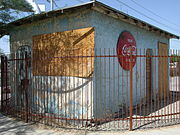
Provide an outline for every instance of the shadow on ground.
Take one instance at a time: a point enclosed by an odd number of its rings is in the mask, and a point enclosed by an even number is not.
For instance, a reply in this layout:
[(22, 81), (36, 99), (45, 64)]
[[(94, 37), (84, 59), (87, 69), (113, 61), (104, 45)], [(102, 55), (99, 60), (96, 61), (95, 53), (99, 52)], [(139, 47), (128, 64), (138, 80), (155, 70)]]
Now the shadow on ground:
[(0, 114), (0, 134), (25, 134), (30, 132), (34, 132), (34, 129), (31, 127), (32, 123), (24, 123), (20, 121), (12, 119), (12, 118), (5, 117), (4, 115)]

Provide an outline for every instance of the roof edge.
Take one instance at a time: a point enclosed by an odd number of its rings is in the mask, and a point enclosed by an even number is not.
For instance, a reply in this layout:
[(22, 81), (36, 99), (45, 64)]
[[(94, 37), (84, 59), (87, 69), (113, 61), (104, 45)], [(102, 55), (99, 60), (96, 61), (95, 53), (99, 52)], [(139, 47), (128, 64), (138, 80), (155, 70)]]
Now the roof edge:
[(112, 17), (117, 18), (123, 21), (147, 30), (153, 32), (157, 33), (163, 36), (170, 38), (180, 39), (180, 37), (176, 35), (161, 29), (146, 22), (129, 15), (122, 12), (103, 3), (98, 1), (91, 1), (89, 2), (88, 2), (80, 4), (59, 9), (47, 12), (44, 12), (42, 13), (29, 16), (26, 17), (15, 21), (3, 26), (3, 30), (6, 28), (6, 29), (7, 30), (2, 32), (8, 34), (9, 34), (8, 28), (10, 28), (23, 25), (24, 24), (28, 24), (33, 22), (53, 17), (54, 16), (58, 16), (70, 10), (85, 7), (89, 7), (92, 9), (105, 14)]
[[(180, 39), (180, 36), (176, 35), (162, 29), (148, 23), (142, 20), (136, 18), (120, 11), (105, 4), (101, 2), (96, 1), (95, 4), (96, 4), (93, 8), (93, 9), (102, 13), (106, 14), (115, 18), (117, 18), (123, 21), (139, 27), (147, 30), (153, 32), (157, 33), (163, 36), (166, 35), (170, 38)], [(102, 10), (98, 10), (98, 8), (103, 8), (103, 10), (108, 10), (105, 12), (100, 11)]]

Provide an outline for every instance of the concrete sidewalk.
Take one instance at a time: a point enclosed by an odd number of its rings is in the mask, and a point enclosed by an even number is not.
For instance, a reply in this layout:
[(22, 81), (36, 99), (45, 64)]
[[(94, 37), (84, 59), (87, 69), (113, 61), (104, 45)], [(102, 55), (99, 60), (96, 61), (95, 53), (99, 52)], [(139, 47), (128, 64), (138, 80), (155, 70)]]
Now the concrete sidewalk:
[(54, 128), (54, 129), (50, 127), (41, 127), (32, 123), (28, 123), (28, 124), (21, 121), (16, 120), (12, 118), (9, 118), (1, 114), (0, 115), (0, 135), (87, 135), (85, 134), (90, 135), (126, 135), (180, 135), (180, 125), (171, 126), (162, 128), (151, 129), (143, 130), (127, 131), (116, 131), (112, 132), (108, 131), (104, 131), (100, 132), (100, 131), (95, 132), (91, 131), (75, 130), (70, 130), (58, 128)]

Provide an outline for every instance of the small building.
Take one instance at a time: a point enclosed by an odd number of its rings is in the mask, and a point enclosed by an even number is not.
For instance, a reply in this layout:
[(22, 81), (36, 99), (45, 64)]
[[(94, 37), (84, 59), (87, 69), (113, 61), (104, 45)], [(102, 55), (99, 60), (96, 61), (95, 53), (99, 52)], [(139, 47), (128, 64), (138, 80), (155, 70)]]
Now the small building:
[[(133, 105), (141, 104), (144, 100), (144, 98), (152, 100), (156, 95), (165, 96), (166, 91), (168, 91), (168, 59), (164, 62), (158, 58), (150, 59), (142, 57), (136, 57), (132, 56), (133, 63), (130, 65), (128, 61), (132, 50), (132, 55), (167, 55), (169, 47), (169, 41), (172, 37), (178, 39), (179, 37), (140, 20), (119, 11), (99, 2), (92, 1), (87, 3), (30, 16), (23, 18), (7, 25), (12, 28), (7, 32), (10, 36), (10, 50), (12, 54), (12, 58), (22, 59), (28, 56), (31, 60), (27, 65), (22, 61), (12, 62), (12, 79), (13, 103), (16, 107), (23, 105), (19, 102), (23, 102), (22, 91), (22, 86), (23, 80), (26, 76), (25, 72), (28, 72), (28, 78), (29, 82), (28, 89), (29, 105), (33, 112), (37, 113), (51, 114), (71, 119), (83, 119), (102, 118), (118, 112), (125, 107), (127, 109), (129, 105), (129, 90), (130, 66), (133, 67)], [(162, 85), (164, 90), (159, 90)], [(162, 62), (159, 67), (158, 62)], [(117, 56), (125, 56), (122, 58)]]

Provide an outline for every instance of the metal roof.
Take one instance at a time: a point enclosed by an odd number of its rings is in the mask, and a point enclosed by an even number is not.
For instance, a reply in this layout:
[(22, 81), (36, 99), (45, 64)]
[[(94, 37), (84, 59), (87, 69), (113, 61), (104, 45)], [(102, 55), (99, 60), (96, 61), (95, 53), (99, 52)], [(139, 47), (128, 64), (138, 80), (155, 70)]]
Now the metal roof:
[[(91, 1), (89, 2), (73, 6), (63, 8), (47, 12), (44, 12), (42, 13), (29, 16), (26, 17), (15, 21), (3, 26), (1, 28), (3, 31), (0, 30), (0, 35), (3, 34), (9, 34), (8, 29), (10, 29), (10, 28), (22, 25), (32, 23), (35, 21), (43, 20), (44, 19), (51, 18), (55, 16), (59, 16), (72, 11), (81, 9), (82, 8), (95, 10), (102, 13), (112, 17), (117, 18), (123, 21), (147, 30), (152, 32), (157, 33), (163, 36), (170, 38), (174, 38), (179, 39), (179, 36), (176, 35), (161, 29), (148, 23), (131, 16), (113, 8), (107, 5), (100, 2), (95, 1)], [(6, 30), (6, 31), (4, 30), (5, 28)]]

